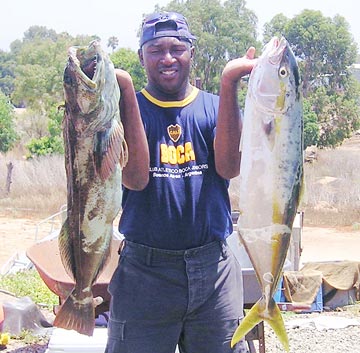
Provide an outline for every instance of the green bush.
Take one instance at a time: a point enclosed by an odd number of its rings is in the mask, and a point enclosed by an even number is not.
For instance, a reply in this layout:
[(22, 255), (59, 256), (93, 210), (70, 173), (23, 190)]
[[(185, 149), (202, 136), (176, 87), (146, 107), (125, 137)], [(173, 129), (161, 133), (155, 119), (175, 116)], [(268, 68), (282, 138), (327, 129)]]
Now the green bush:
[(39, 139), (32, 139), (26, 146), (29, 152), (26, 158), (31, 158), (35, 156), (41, 156), (53, 154), (64, 154), (63, 140), (58, 136), (50, 137), (46, 136)]
[(14, 274), (4, 276), (0, 276), (0, 289), (7, 291), (13, 294), (17, 297), (22, 297), (27, 296), (31, 298), (35, 303), (45, 305), (49, 307), (59, 304), (59, 300), (57, 296), (49, 290), (41, 278), (36, 270), (28, 270), (26, 271), (20, 271)]
[(18, 136), (15, 130), (14, 115), (13, 107), (11, 105), (8, 101), (8, 99), (5, 95), (0, 92), (0, 152), (6, 152), (10, 150), (18, 139)]
[(318, 120), (316, 113), (312, 110), (312, 106), (308, 100), (304, 99), (303, 104), (304, 131), (304, 148), (305, 150), (308, 146), (312, 146), (312, 145), (316, 146), (318, 144), (320, 131)]

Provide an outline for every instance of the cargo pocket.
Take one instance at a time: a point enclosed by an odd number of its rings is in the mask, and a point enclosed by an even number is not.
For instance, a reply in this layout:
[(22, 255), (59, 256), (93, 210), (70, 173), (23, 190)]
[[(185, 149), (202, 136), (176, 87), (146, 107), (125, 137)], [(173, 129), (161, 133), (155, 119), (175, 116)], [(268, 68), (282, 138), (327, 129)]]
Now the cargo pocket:
[(128, 353), (124, 344), (125, 334), (125, 322), (114, 320), (110, 318), (109, 320), (108, 329), (108, 338), (105, 353), (117, 353), (119, 352)]
[(120, 321), (114, 320), (110, 318), (109, 320), (108, 331), (108, 335), (109, 339), (114, 339), (122, 341), (125, 339), (125, 321)]

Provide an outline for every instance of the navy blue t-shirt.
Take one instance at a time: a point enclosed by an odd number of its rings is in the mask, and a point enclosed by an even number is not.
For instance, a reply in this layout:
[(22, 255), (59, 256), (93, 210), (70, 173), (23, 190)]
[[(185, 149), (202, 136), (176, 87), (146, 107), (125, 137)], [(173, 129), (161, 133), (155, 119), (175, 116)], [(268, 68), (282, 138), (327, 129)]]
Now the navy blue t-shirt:
[(225, 239), (232, 231), (230, 204), (227, 187), (230, 183), (216, 173), (214, 158), (214, 140), (219, 101), (219, 97), (194, 88), (189, 97), (182, 101), (167, 102), (157, 100), (145, 90), (137, 93), (138, 102), (149, 145), (150, 157), (149, 183), (143, 191), (134, 191), (124, 188), (123, 199), (123, 210), (119, 227), (120, 232), (130, 241), (157, 248), (178, 250), (201, 246), (218, 239)]

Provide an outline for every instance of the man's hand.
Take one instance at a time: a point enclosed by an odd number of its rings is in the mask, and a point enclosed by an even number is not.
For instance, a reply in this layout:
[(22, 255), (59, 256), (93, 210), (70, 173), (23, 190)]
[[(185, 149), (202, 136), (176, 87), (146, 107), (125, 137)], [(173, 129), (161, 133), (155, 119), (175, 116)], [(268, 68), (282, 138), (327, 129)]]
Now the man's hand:
[(222, 74), (221, 80), (222, 84), (236, 85), (240, 78), (250, 73), (257, 61), (255, 58), (255, 47), (250, 47), (244, 56), (240, 58), (234, 59), (228, 62), (225, 67)]
[(93, 298), (93, 303), (94, 307), (96, 307), (103, 303), (104, 299), (103, 301), (103, 298), (100, 296)]
[(123, 169), (122, 174), (122, 181), (123, 185), (132, 190), (141, 190), (145, 188), (149, 179), (149, 153), (147, 140), (143, 124), (141, 119), (140, 112), (133, 83), (132, 79), (129, 73), (120, 69), (115, 69), (116, 78), (121, 91), (120, 106), (120, 114), (125, 133), (125, 140), (127, 144), (129, 157), (127, 164)]
[(255, 58), (255, 48), (251, 46), (243, 57), (232, 60), (226, 64), (221, 77), (219, 111), (216, 134), (215, 145), (215, 161), (216, 169), (219, 175), (226, 179), (230, 179), (237, 176), (240, 171), (240, 164), (241, 156), (239, 149), (240, 138), (242, 131), (242, 124), (240, 116), (240, 110), (238, 104), (237, 89), (238, 81), (244, 76), (250, 73), (257, 61)]

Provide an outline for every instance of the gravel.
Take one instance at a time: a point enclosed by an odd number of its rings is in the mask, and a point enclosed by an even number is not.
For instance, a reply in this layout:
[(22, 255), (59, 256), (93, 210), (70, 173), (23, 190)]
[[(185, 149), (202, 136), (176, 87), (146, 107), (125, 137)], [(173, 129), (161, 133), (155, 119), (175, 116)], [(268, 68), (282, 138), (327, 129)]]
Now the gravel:
[[(339, 311), (305, 314), (296, 314), (284, 315), (290, 346), (290, 353), (360, 353), (360, 304), (356, 304), (338, 309)], [(349, 326), (345, 328), (329, 329), (318, 330), (313, 324), (311, 327), (299, 327), (289, 328), (288, 324), (294, 320), (309, 321), (308, 319), (315, 319), (320, 317), (323, 319), (328, 319), (329, 323), (334, 317), (339, 318), (339, 322), (344, 318), (348, 318), (357, 320), (358, 326)], [(265, 323), (265, 353), (284, 353), (285, 351), (269, 326)], [(258, 341), (253, 341), (255, 346), (256, 352), (259, 353)]]
[[(324, 312), (320, 313), (300, 314), (288, 313), (283, 316), (287, 327), (287, 331), (290, 345), (290, 353), (360, 353), (360, 303), (344, 307), (335, 311)], [(345, 328), (317, 330), (314, 325), (305, 327), (301, 325), (297, 327), (293, 325), (289, 326), (290, 323), (294, 323), (294, 320), (309, 321), (308, 319), (325, 318), (329, 318), (329, 323), (334, 317), (339, 319), (346, 318), (354, 319), (358, 321), (359, 325), (355, 326), (349, 326)], [(26, 345), (23, 340), (12, 339), (10, 343), (4, 350), (0, 350), (0, 353), (4, 352), (13, 353), (44, 353), (47, 348), (47, 342), (48, 338), (44, 337), (43, 341)], [(285, 353), (285, 351), (269, 326), (265, 322), (265, 353)], [(255, 352), (259, 353), (258, 341), (254, 340)]]

